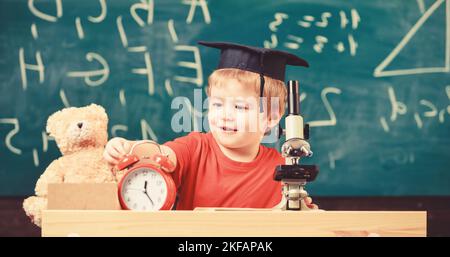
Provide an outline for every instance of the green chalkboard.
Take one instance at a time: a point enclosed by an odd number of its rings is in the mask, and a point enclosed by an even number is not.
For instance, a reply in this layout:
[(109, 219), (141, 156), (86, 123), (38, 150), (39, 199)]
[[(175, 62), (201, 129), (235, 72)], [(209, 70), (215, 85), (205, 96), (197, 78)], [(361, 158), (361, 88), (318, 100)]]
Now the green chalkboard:
[[(305, 163), (317, 163), (321, 169), (317, 181), (308, 186), (311, 195), (377, 195), (450, 195), (450, 1), (440, 0), (357, 1), (353, 0), (281, 0), (277, 1), (265, 0), (228, 1), (210, 0), (118, 1), (0, 0), (0, 162), (0, 196), (32, 195), (36, 180), (51, 161), (60, 155), (55, 143), (45, 135), (45, 126), (48, 115), (67, 106), (82, 106), (94, 103), (104, 106), (109, 116), (109, 135), (126, 137), (131, 139), (150, 138), (162, 143), (183, 135), (188, 131), (174, 131), (171, 126), (172, 117), (178, 112), (179, 103), (174, 100), (184, 96), (193, 106), (192, 112), (199, 114), (205, 111), (193, 100), (196, 94), (204, 99), (208, 76), (217, 65), (218, 51), (199, 47), (197, 40), (228, 41), (289, 51), (309, 60), (310, 69), (288, 67), (286, 79), (300, 80), (301, 88), (301, 110), (305, 120), (311, 124), (311, 143), (315, 155)], [(188, 129), (204, 130), (201, 120), (195, 119)]]

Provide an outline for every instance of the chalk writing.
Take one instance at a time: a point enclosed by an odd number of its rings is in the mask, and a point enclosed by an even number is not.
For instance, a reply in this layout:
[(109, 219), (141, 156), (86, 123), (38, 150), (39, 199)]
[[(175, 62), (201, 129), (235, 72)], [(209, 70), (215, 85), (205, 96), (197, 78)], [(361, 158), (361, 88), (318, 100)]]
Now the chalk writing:
[[(354, 37), (353, 32), (357, 30), (361, 21), (361, 17), (356, 9), (350, 9), (350, 21), (344, 10), (339, 11), (339, 15), (335, 15), (331, 12), (325, 11), (318, 17), (311, 15), (303, 15), (296, 23), (300, 29), (297, 31), (290, 30), (285, 40), (280, 40), (278, 34), (283, 24), (293, 17), (287, 13), (277, 12), (274, 15), (274, 20), (268, 24), (268, 28), (272, 32), (269, 40), (264, 40), (263, 43), (264, 47), (269, 48), (276, 48), (280, 45), (288, 49), (295, 50), (301, 49), (301, 46), (306, 44), (311, 45), (313, 50), (318, 54), (322, 54), (327, 45), (331, 43), (333, 48), (339, 53), (344, 53), (347, 49), (351, 56), (355, 56), (358, 48), (358, 44)], [(347, 30), (347, 25), (351, 22), (351, 32), (347, 32), (346, 40), (335, 40), (331, 41), (326, 34), (326, 28), (333, 23), (338, 22), (342, 31)], [(317, 28), (317, 35), (311, 40), (305, 39), (301, 32), (306, 29), (312, 29)]]

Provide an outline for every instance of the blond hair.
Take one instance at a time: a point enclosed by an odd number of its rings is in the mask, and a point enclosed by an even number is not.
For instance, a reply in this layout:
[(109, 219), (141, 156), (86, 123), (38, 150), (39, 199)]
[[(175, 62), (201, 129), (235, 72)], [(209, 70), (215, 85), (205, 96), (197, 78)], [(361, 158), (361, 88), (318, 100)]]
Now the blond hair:
[[(260, 75), (256, 73), (239, 69), (229, 68), (224, 69), (220, 69), (216, 70), (209, 76), (208, 80), (207, 95), (210, 96), (211, 90), (213, 86), (220, 86), (228, 79), (235, 79), (241, 83), (245, 87), (253, 88), (257, 95), (260, 96)], [(278, 101), (279, 113), (280, 117), (284, 116), (287, 91), (283, 81), (264, 76), (265, 83), (264, 84), (264, 92), (263, 96), (267, 99), (267, 110), (271, 110), (271, 105), (272, 97), (277, 97), (279, 102)], [(271, 117), (271, 113), (267, 111), (268, 119), (272, 118)]]

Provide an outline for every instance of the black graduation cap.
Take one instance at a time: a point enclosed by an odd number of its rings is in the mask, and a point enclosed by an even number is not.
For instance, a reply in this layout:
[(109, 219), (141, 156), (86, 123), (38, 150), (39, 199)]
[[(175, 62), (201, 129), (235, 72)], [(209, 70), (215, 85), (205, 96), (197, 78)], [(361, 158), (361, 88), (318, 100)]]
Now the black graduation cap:
[[(216, 48), (221, 50), (221, 55), (219, 64), (217, 69), (234, 68), (254, 72), (260, 74), (261, 81), (260, 88), (260, 96), (263, 97), (264, 87), (264, 75), (284, 82), (286, 65), (309, 67), (308, 63), (304, 60), (297, 56), (283, 51), (249, 46), (226, 42), (211, 42), (199, 41), (198, 44), (206, 46)], [(261, 113), (263, 111), (261, 103), (260, 108)]]

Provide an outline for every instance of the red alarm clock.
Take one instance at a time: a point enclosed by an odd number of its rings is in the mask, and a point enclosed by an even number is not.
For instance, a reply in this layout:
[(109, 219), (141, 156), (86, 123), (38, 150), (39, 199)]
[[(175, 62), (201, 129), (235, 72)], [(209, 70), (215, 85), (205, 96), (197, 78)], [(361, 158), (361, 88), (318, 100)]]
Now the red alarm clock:
[[(169, 159), (167, 155), (162, 154), (159, 145), (151, 141), (141, 141), (133, 145), (129, 154), (120, 160), (117, 166), (120, 171), (129, 168), (120, 181), (118, 190), (119, 200), (123, 209), (130, 210), (157, 211), (155, 210), (171, 210), (174, 204), (176, 196), (176, 187), (171, 175), (165, 171), (174, 171), (175, 165)], [(155, 146), (157, 146), (159, 152), (155, 152)]]

